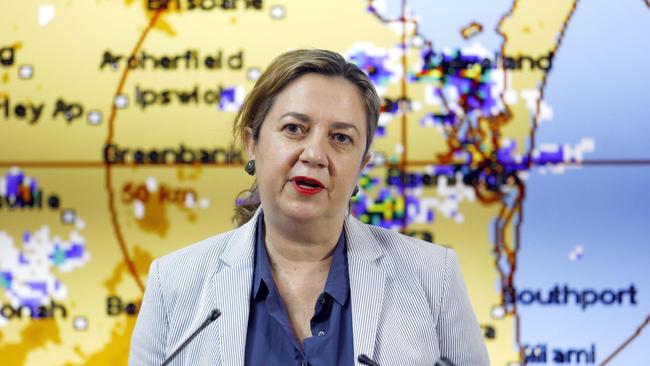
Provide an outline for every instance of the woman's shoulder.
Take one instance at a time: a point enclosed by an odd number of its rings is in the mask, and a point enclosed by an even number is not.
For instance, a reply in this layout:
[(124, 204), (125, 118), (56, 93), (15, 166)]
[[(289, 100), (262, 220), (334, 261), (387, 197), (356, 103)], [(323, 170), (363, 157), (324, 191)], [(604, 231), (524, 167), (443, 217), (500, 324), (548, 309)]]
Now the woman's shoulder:
[(239, 228), (212, 236), (174, 251), (155, 260), (155, 264), (161, 285), (168, 290), (172, 290), (177, 287), (184, 288), (193, 287), (192, 284), (199, 286), (209, 278), (211, 274), (218, 270), (222, 266), (220, 259), (229, 248), (233, 246), (233, 239), (238, 233)]
[(208, 260), (212, 258), (218, 258), (226, 247), (229, 240), (235, 232), (237, 230), (231, 230), (226, 232), (217, 234), (188, 245), (167, 254), (159, 258), (158, 257), (159, 265), (170, 266), (179, 263), (190, 262), (197, 264), (200, 262)]
[(380, 251), (392, 258), (407, 258), (419, 262), (427, 263), (427, 267), (439, 262), (444, 262), (451, 249), (442, 245), (423, 240), (392, 230), (372, 225), (366, 224), (354, 219), (355, 224), (351, 225), (354, 229), (363, 231), (365, 236), (369, 236), (378, 247)]
[(358, 222), (354, 225), (354, 229), (365, 232), (357, 237), (366, 239), (358, 246), (363, 247), (375, 247), (375, 251), (380, 254), (379, 262), (389, 276), (393, 277), (404, 286), (411, 284), (417, 284), (416, 286), (423, 289), (429, 299), (433, 302), (435, 298), (441, 296), (445, 285), (451, 277), (455, 276), (458, 269), (456, 256), (453, 249), (409, 236), (387, 229)]

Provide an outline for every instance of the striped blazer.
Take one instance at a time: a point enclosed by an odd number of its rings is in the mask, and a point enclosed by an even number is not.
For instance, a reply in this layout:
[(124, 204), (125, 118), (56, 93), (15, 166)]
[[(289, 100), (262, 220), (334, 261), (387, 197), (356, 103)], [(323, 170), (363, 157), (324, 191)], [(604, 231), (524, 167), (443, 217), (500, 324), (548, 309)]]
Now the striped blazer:
[[(452, 250), (363, 223), (352, 217), (347, 217), (344, 224), (346, 236), (353, 324), (354, 360), (362, 353), (381, 365), (432, 365), (442, 356), (459, 366), (480, 366), (490, 364), (480, 329), (472, 309), (455, 254)], [(157, 259), (151, 265), (141, 309), (131, 339), (129, 366), (159, 365), (197, 329), (216, 307), (222, 312), (221, 317), (207, 327), (173, 360), (172, 365), (243, 365), (254, 268), (254, 240), (259, 210), (250, 221), (237, 229), (212, 237)]]

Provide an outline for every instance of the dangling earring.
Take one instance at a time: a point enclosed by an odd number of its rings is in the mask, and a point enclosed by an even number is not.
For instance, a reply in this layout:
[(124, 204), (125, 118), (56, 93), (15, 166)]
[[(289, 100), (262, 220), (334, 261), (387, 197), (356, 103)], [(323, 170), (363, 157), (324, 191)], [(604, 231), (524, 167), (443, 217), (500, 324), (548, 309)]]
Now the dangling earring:
[(359, 192), (359, 188), (360, 187), (356, 186), (355, 187), (352, 194), (353, 197), (357, 195)]
[(255, 160), (251, 159), (253, 160), (249, 160), (246, 165), (245, 168), (246, 173), (252, 176), (255, 174)]

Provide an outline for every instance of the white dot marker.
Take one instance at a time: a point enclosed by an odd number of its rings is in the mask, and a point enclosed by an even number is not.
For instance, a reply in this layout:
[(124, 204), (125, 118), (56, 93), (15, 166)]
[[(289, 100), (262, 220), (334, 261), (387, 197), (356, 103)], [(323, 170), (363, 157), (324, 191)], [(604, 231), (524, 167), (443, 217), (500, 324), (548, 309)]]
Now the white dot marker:
[(146, 185), (148, 192), (152, 193), (157, 192), (158, 188), (158, 183), (155, 177), (149, 176), (146, 181)]
[(139, 220), (143, 219), (145, 214), (145, 207), (142, 201), (138, 200), (134, 200), (133, 202), (134, 214), (135, 218)]
[(88, 329), (88, 319), (84, 316), (75, 316), (73, 320), (73, 328), (78, 331), (84, 331)]
[(6, 178), (2, 177), (0, 177), (0, 196), (7, 196), (7, 183)]
[(583, 253), (584, 253), (584, 249), (581, 245), (577, 245), (569, 254), (569, 260), (574, 261), (574, 262), (579, 260), (582, 259)]
[(286, 8), (282, 5), (274, 5), (270, 7), (270, 15), (272, 19), (278, 20), (283, 19), (286, 15)]
[(18, 77), (21, 79), (30, 79), (33, 77), (34, 71), (33, 66), (31, 65), (21, 65), (18, 69)]
[(256, 81), (260, 76), (261, 75), (261, 71), (259, 68), (255, 67), (252, 67), (247, 70), (247, 76), (248, 80), (252, 81)]
[(98, 125), (102, 122), (103, 118), (102, 112), (97, 110), (90, 110), (87, 116), (87, 120), (88, 124), (93, 125)]
[(372, 155), (372, 160), (373, 164), (379, 166), (383, 166), (386, 162), (386, 156), (383, 154), (376, 154), (376, 153)]
[(504, 307), (500, 306), (493, 306), (491, 312), (492, 317), (496, 319), (500, 319), (504, 318), (505, 315), (505, 311)]
[(193, 193), (187, 193), (185, 196), (184, 204), (186, 208), (194, 208), (196, 204), (196, 201)]
[(54, 19), (55, 15), (55, 9), (54, 5), (42, 5), (38, 7), (38, 22), (41, 27), (45, 27), (46, 26)]
[(424, 41), (422, 37), (420, 36), (415, 36), (412, 41), (412, 45), (417, 48), (422, 48), (424, 45)]
[(74, 210), (68, 209), (64, 209), (61, 213), (61, 220), (63, 224), (67, 225), (71, 225), (75, 223), (76, 219), (76, 213)]
[(119, 109), (123, 109), (127, 107), (128, 105), (128, 96), (124, 94), (120, 94), (115, 97), (114, 103), (115, 107)]

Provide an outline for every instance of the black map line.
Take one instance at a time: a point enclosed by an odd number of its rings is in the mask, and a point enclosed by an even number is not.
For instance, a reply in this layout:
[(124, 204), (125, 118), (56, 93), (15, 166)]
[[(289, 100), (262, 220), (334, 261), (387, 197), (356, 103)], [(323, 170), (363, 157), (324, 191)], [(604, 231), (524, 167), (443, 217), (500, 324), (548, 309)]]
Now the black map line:
[[(240, 168), (245, 165), (242, 163), (229, 163), (219, 162), (212, 164), (205, 164), (195, 163), (191, 164), (183, 163), (167, 163), (163, 164), (151, 163), (139, 163), (109, 164), (103, 161), (63, 161), (28, 160), (24, 161), (0, 161), (0, 168), (20, 167), (35, 168), (70, 168), (74, 169), (81, 168), (104, 168), (108, 165), (113, 169), (127, 168), (131, 169), (140, 167), (145, 168), (193, 167), (210, 168)], [(587, 159), (579, 161), (545, 165), (533, 165), (531, 169), (550, 167), (560, 167), (564, 166), (571, 167), (612, 166), (641, 166), (650, 165), (650, 159), (637, 158), (617, 158), (615, 159), (603, 158), (601, 159)], [(410, 167), (426, 166), (443, 164), (443, 161), (427, 160), (409, 160), (406, 164)], [(386, 167), (400, 168), (400, 164), (391, 164), (387, 163)]]

